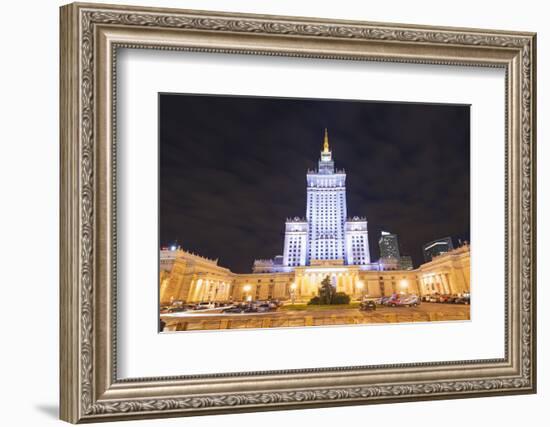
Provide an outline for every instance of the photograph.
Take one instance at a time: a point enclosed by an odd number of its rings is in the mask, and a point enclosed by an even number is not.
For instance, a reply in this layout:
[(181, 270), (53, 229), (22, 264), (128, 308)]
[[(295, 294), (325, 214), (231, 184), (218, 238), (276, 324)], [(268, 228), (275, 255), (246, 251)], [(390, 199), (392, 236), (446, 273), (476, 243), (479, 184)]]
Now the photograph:
[(288, 98), (206, 94), (158, 93), (159, 206), (159, 332), (364, 325), (470, 320), (470, 105), (338, 99)]
[[(454, 8), (452, 13), (432, 5), (342, 4), (252, 3), (248, 6), (202, 0), (199, 4), (140, 5), (73, 3), (54, 8), (44, 2), (29, 17), (42, 23), (26, 35), (31, 56), (20, 55), (23, 42), (13, 43), (18, 66), (5, 69), (19, 74), (7, 88), (15, 94), (9, 110), (25, 112), (5, 141), (26, 141), (6, 145), (21, 152), (23, 161), (4, 156), (22, 179), (4, 180), (20, 201), (12, 204), (24, 224), (6, 221), (16, 243), (8, 252), (13, 255), (11, 289), (19, 290), (30, 241), (48, 250), (32, 261), (58, 275), (58, 293), (40, 282), (25, 305), (36, 303), (36, 317), (13, 313), (15, 342), (29, 342), (20, 354), (35, 354), (40, 342), (20, 339), (22, 331), (34, 331), (36, 320), (51, 320), (52, 334), (38, 334), (51, 358), (15, 371), (14, 388), (21, 389), (21, 376), (44, 386), (22, 385), (36, 394), (34, 424), (43, 426), (45, 416), (76, 424), (123, 421), (158, 424), (171, 417), (200, 417), (211, 425), (233, 418), (249, 425), (330, 425), (363, 412), (372, 422), (387, 422), (389, 413), (416, 426), (460, 412), (459, 424), (496, 414), (498, 424), (516, 426), (540, 418), (540, 340), (539, 279), (537, 247), (549, 241), (537, 229), (539, 175), (545, 171), (537, 160), (537, 107), (537, 76), (545, 58), (536, 53), (545, 39), (541, 7), (482, 6)], [(20, 87), (29, 84), (42, 113), (31, 119)], [(54, 225), (29, 220), (20, 213), (39, 211), (57, 218)], [(30, 79), (23, 71), (43, 64), (53, 72), (37, 73), (47, 80)], [(44, 152), (47, 131), (59, 133), (59, 145)], [(37, 238), (44, 232), (51, 233), (57, 252)], [(12, 418), (31, 413), (24, 398)], [(59, 198), (43, 185), (52, 174)], [(5, 300), (21, 312), (15, 295)], [(39, 198), (59, 204), (49, 209)]]

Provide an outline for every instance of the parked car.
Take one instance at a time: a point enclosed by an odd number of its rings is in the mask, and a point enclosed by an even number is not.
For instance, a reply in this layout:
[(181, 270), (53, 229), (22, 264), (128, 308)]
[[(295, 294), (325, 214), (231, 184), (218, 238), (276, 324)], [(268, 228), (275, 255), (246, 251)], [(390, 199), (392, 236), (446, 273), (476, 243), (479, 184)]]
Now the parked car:
[(470, 294), (462, 296), (456, 298), (454, 302), (456, 304), (462, 304), (469, 305), (470, 303)]
[(460, 296), (456, 295), (452, 295), (448, 296), (448, 297), (445, 302), (450, 304), (455, 303), (456, 299)]
[(244, 307), (243, 307), (239, 305), (235, 305), (237, 306), (233, 306), (223, 309), (222, 313), (241, 313), (244, 311)]
[(400, 296), (396, 298), (392, 299), (389, 300), (387, 305), (391, 306), (392, 307), (402, 306), (415, 307), (421, 304), (421, 302), (420, 298), (416, 295), (411, 295), (407, 296)]
[(255, 313), (259, 311), (257, 306), (253, 304), (249, 304), (245, 306), (243, 310), (244, 313)]
[(390, 298), (391, 297), (383, 296), (385, 297), (381, 297), (375, 300), (375, 303), (379, 305), (385, 305), (386, 303)]
[(394, 293), (384, 301), (382, 303), (383, 305), (388, 306), (395, 306), (398, 301), (399, 301), (400, 297), (400, 295), (396, 293)]
[(360, 303), (359, 307), (359, 310), (366, 311), (372, 311), (376, 310), (376, 304), (375, 300), (364, 300)]
[(168, 313), (172, 313), (188, 311), (186, 307), (171, 307), (168, 311)]
[(196, 304), (194, 308), (194, 310), (203, 310), (213, 308), (216, 306), (213, 303), (209, 302), (201, 302), (197, 304)]
[(269, 303), (263, 303), (256, 306), (257, 312), (261, 312), (261, 313), (265, 312), (269, 312), (275, 310), (276, 308), (276, 307)]
[(439, 299), (440, 295), (438, 294), (432, 294), (428, 296), (427, 297), (426, 301), (432, 303), (439, 302)]
[(451, 295), (445, 294), (439, 296), (439, 303), (447, 303), (449, 299), (450, 297), (451, 299)]
[(409, 295), (411, 296), (407, 297), (406, 302), (405, 300), (406, 305), (410, 306), (415, 307), (421, 304), (421, 300), (419, 296), (415, 295)]
[(216, 308), (221, 308), (226, 307), (233, 304), (227, 302), (214, 302), (213, 305)]

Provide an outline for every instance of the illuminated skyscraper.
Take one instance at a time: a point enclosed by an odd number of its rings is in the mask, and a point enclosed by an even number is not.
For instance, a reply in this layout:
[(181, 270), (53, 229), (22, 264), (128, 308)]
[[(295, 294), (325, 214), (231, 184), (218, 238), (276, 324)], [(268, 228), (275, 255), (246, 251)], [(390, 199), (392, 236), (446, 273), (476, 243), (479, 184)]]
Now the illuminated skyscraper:
[(379, 240), (380, 258), (385, 259), (391, 258), (396, 260), (400, 260), (400, 254), (397, 235), (385, 231), (381, 231), (381, 236)]
[(443, 237), (445, 238), (438, 239), (428, 243), (423, 246), (423, 252), (426, 263), (430, 261), (435, 257), (443, 253), (451, 251), (453, 248), (453, 243), (451, 237)]
[(317, 170), (307, 172), (307, 189), (306, 218), (295, 217), (286, 221), (285, 228), (285, 237), (283, 261), (285, 266), (291, 266), (310, 265), (313, 260), (332, 260), (346, 264), (370, 264), (370, 255), (368, 243), (368, 234), (366, 218), (357, 218), (347, 219), (346, 195), (346, 173), (342, 170), (336, 170), (329, 145), (328, 133), (325, 128), (323, 148)]
[(411, 270), (414, 268), (411, 256), (404, 256), (402, 254), (398, 263), (398, 269), (401, 270)]

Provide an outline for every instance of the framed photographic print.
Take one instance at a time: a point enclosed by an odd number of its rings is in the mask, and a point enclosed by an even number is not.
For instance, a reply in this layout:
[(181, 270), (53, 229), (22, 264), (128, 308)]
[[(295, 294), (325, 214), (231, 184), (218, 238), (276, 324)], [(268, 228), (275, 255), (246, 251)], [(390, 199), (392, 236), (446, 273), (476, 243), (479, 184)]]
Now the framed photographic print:
[(61, 7), (61, 418), (71, 423), (146, 418), (528, 393), (536, 392), (535, 219), (535, 34), (514, 32), (87, 4), (73, 4)]
[[(315, 326), (470, 320), (470, 250), (469, 243), (470, 195), (470, 105), (378, 102), (290, 98), (222, 96), (163, 93), (159, 95), (159, 134), (160, 318), (161, 332), (176, 331)], [(348, 207), (369, 212), (369, 218), (348, 214)], [(332, 135), (320, 126), (327, 121), (331, 123)], [(370, 250), (369, 233), (375, 246)]]

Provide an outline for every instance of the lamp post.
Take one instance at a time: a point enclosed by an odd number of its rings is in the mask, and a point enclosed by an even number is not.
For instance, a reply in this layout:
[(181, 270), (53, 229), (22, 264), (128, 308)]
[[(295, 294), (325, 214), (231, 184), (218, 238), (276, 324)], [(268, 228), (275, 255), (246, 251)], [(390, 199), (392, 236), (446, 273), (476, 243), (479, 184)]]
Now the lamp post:
[(355, 288), (360, 289), (361, 293), (361, 300), (364, 300), (365, 296), (365, 290), (364, 283), (362, 281), (358, 281)]
[(294, 305), (295, 301), (295, 295), (297, 286), (296, 283), (292, 283), (290, 286), (290, 292), (291, 300), (291, 304)]
[(251, 302), (251, 296), (248, 295), (251, 289), (251, 285), (247, 284), (243, 286), (243, 290), (245, 294), (245, 301)]
[(408, 293), (408, 281), (406, 279), (402, 279), (400, 282), (400, 286), (402, 290), (401, 294), (402, 293)]

